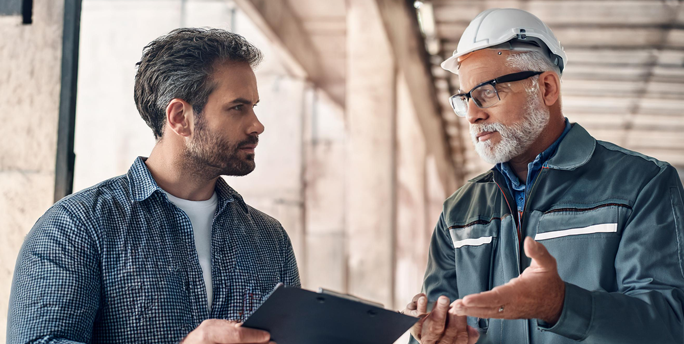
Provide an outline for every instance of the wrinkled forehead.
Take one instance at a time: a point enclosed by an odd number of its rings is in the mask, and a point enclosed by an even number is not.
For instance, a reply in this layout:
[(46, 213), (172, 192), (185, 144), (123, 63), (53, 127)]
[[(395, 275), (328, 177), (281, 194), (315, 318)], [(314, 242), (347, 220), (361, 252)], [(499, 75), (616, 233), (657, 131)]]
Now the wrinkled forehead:
[(463, 56), (459, 60), (459, 74), (460, 90), (464, 92), (470, 91), (474, 87), (484, 82), (494, 79), (503, 75), (515, 72), (506, 62), (508, 57), (513, 53), (507, 50), (489, 49), (482, 49)]

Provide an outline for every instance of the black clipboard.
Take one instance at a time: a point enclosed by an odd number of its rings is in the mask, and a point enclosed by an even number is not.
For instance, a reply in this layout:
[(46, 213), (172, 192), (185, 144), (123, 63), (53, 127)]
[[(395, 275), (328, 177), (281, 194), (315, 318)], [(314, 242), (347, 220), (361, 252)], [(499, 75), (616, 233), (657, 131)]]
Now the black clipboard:
[(282, 344), (392, 344), (413, 325), (420, 319), (380, 307), (353, 297), (348, 297), (342, 294), (310, 291), (304, 289), (284, 287), (277, 287), (266, 300), (241, 326), (270, 332), (272, 341)]

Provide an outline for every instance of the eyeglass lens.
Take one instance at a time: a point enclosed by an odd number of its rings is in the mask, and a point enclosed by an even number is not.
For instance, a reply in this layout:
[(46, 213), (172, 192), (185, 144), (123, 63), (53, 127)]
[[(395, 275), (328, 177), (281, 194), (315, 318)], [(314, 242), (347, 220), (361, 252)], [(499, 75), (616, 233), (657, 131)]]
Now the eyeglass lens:
[[(477, 106), (481, 108), (486, 108), (494, 105), (499, 102), (500, 99), (494, 86), (490, 84), (485, 84), (471, 91), (470, 94)], [(450, 98), (451, 105), (458, 116), (465, 117), (468, 110), (468, 98), (466, 95), (460, 96), (457, 95)]]

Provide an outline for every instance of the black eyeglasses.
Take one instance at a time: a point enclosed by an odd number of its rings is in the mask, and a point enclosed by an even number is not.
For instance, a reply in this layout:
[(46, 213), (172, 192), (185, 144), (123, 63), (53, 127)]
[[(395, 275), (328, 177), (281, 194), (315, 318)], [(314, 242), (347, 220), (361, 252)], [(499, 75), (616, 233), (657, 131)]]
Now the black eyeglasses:
[(542, 74), (544, 72), (528, 71), (524, 71), (515, 73), (504, 75), (495, 79), (484, 82), (476, 86), (466, 93), (457, 94), (450, 97), (449, 101), (456, 114), (460, 117), (464, 117), (467, 116), (469, 100), (472, 98), (475, 104), (480, 108), (488, 108), (498, 103), (501, 99), (495, 85), (502, 83), (513, 82), (526, 79), (536, 75)]

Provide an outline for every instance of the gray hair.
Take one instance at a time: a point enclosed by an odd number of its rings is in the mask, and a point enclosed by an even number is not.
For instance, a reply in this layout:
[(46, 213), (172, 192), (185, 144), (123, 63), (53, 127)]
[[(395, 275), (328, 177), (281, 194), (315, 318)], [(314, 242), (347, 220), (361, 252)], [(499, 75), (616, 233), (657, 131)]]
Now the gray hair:
[(530, 71), (554, 71), (560, 78), (560, 69), (541, 53), (537, 51), (524, 51), (522, 52), (514, 52), (508, 56), (506, 62), (508, 66), (523, 71), (529, 70)]
[[(515, 52), (509, 55), (506, 59), (506, 65), (512, 68), (522, 71), (537, 71), (541, 72), (552, 71), (560, 77), (561, 75), (559, 67), (555, 65), (546, 57), (541, 53), (537, 51), (523, 51), (521, 52)], [(527, 89), (528, 95), (538, 90), (538, 81), (539, 75), (530, 78), (532, 81), (532, 87)]]
[(180, 28), (156, 39), (144, 47), (142, 58), (137, 64), (134, 92), (135, 103), (142, 118), (153, 131), (156, 139), (161, 139), (166, 119), (166, 108), (171, 100), (176, 98), (184, 100), (192, 105), (194, 113), (200, 115), (216, 85), (211, 77), (217, 62), (235, 61), (248, 63), (254, 68), (261, 60), (262, 56), (260, 51), (241, 36), (224, 30), (195, 28)]

